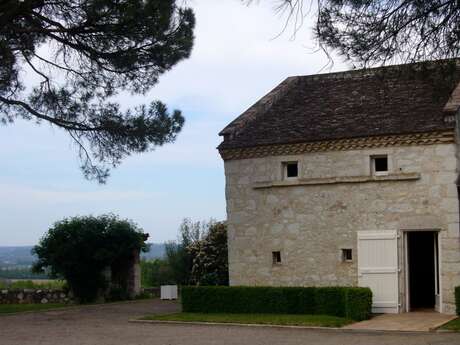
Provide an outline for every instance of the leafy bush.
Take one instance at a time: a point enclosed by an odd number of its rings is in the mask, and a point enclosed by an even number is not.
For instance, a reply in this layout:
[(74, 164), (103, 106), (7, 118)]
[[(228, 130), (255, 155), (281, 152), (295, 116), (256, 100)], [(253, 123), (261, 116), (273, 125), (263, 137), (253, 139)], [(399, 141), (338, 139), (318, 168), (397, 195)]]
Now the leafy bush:
[(370, 317), (372, 298), (372, 292), (369, 288), (346, 287), (229, 287), (215, 286), (195, 287), (182, 287), (182, 306), (184, 312), (223, 313), (267, 313), (290, 314), (306, 314), (329, 315), (349, 318), (355, 320), (364, 320)]
[(193, 259), (190, 284), (198, 285), (228, 285), (229, 281), (228, 268), (227, 228), (225, 222), (214, 222), (212, 221), (208, 223), (208, 228), (200, 240), (194, 242), (187, 248)]
[(460, 286), (457, 286), (455, 289), (455, 295), (456, 311), (457, 315), (459, 315), (460, 317)]
[(193, 222), (189, 219), (185, 218), (180, 225), (178, 241), (165, 242), (165, 258), (167, 265), (172, 277), (172, 281), (174, 284), (185, 285), (191, 284), (191, 276), (193, 261), (193, 257), (189, 250), (189, 246), (198, 241), (206, 231), (209, 225), (205, 222)]
[(371, 313), (372, 301), (372, 293), (370, 289), (366, 288), (361, 288), (351, 287), (346, 289), (346, 302), (348, 306), (346, 309), (346, 318), (354, 320), (363, 320), (368, 319)]
[(165, 242), (165, 254), (164, 258), (142, 263), (141, 269), (146, 278), (142, 280), (143, 287), (156, 286), (163, 284), (194, 285), (228, 285), (228, 264), (227, 231), (225, 222), (217, 222), (213, 220), (194, 222), (186, 217), (180, 225), (178, 241)]
[(34, 266), (34, 272), (41, 272), (48, 268), (53, 277), (64, 277), (78, 302), (92, 302), (102, 295), (107, 288), (107, 279), (103, 271), (118, 263), (132, 259), (133, 252), (137, 250), (146, 250), (147, 246), (145, 242), (148, 236), (141, 231), (135, 224), (128, 220), (122, 220), (113, 215), (104, 215), (97, 217), (90, 216), (84, 217), (76, 217), (63, 220), (54, 224), (40, 241), (38, 245), (34, 247), (33, 252), (38, 256), (38, 260)]
[(340, 287), (324, 287), (322, 288), (317, 288), (314, 290), (315, 298), (315, 314), (326, 315), (333, 315), (342, 317), (346, 316), (346, 288)]

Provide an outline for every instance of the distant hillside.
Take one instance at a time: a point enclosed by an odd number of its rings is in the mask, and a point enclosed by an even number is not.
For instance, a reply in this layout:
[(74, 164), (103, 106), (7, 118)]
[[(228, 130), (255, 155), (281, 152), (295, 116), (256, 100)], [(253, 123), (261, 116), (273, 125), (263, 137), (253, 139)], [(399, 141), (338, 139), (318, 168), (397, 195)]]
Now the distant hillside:
[(164, 243), (150, 243), (150, 251), (146, 253), (143, 253), (141, 254), (141, 258), (145, 259), (149, 259), (162, 258), (165, 254), (165, 247)]
[(26, 246), (4, 247), (0, 247), (0, 267), (7, 267), (30, 266), (35, 261), (35, 257), (31, 253), (32, 246)]
[[(7, 268), (23, 268), (30, 267), (36, 259), (31, 253), (32, 246), (18, 246), (4, 247), (0, 246), (0, 267)], [(163, 243), (150, 243), (150, 251), (146, 253), (142, 253), (142, 258), (149, 259), (160, 258), (164, 256), (165, 252), (165, 248)]]

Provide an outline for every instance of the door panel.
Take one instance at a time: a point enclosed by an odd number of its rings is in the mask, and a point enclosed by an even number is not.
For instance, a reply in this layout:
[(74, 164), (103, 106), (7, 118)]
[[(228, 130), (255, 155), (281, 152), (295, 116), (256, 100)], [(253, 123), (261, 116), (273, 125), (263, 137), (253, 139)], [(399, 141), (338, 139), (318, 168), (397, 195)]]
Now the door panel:
[(371, 288), (373, 295), (373, 300), (372, 311), (375, 313), (399, 313), (398, 261), (397, 240), (397, 231), (362, 231), (358, 232), (358, 285)]

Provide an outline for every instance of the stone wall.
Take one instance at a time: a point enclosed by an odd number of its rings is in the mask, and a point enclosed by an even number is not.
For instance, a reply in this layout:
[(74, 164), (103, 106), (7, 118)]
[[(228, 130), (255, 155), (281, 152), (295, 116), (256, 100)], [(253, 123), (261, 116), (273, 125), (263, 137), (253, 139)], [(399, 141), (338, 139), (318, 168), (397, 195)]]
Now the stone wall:
[(4, 289), (0, 291), (0, 304), (36, 304), (59, 303), (72, 303), (72, 297), (71, 293), (63, 290), (52, 290), (44, 289), (40, 290), (30, 289)]
[(161, 293), (161, 288), (159, 287), (150, 287), (146, 288), (141, 288), (141, 294), (144, 293), (150, 294), (153, 297), (160, 297)]
[[(357, 231), (372, 230), (420, 230), (425, 229), (440, 230), (440, 262), (443, 311), (452, 313), (454, 309), (453, 287), (460, 284), (460, 260), (459, 207), (456, 185), (456, 144), (437, 144), (422, 146), (390, 147), (365, 150), (320, 152), (297, 155), (235, 160), (225, 161), (227, 210), (229, 231), (229, 269), (231, 285), (276, 285), (301, 286), (357, 285)], [(370, 179), (370, 155), (388, 155), (390, 174), (388, 179)], [(300, 169), (299, 181), (282, 181), (282, 162), (298, 160)], [(342, 262), (341, 248), (352, 248), (354, 256), (352, 262)], [(282, 265), (272, 265), (272, 251), (281, 251)], [(404, 307), (404, 270), (400, 277), (400, 300)]]

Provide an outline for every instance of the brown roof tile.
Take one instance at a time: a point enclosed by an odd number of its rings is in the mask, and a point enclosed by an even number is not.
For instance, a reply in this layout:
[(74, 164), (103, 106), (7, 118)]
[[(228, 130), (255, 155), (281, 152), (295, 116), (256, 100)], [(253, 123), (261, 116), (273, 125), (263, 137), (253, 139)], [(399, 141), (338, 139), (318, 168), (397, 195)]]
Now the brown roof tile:
[(460, 79), (459, 60), (444, 60), (442, 61), (394, 66), (344, 72), (293, 77), (287, 79), (231, 123), (219, 134), (225, 137), (218, 149), (244, 148), (265, 145), (296, 143), (384, 135), (417, 133), (452, 129), (455, 124), (444, 119), (445, 115), (453, 110), (458, 102), (451, 96)]

